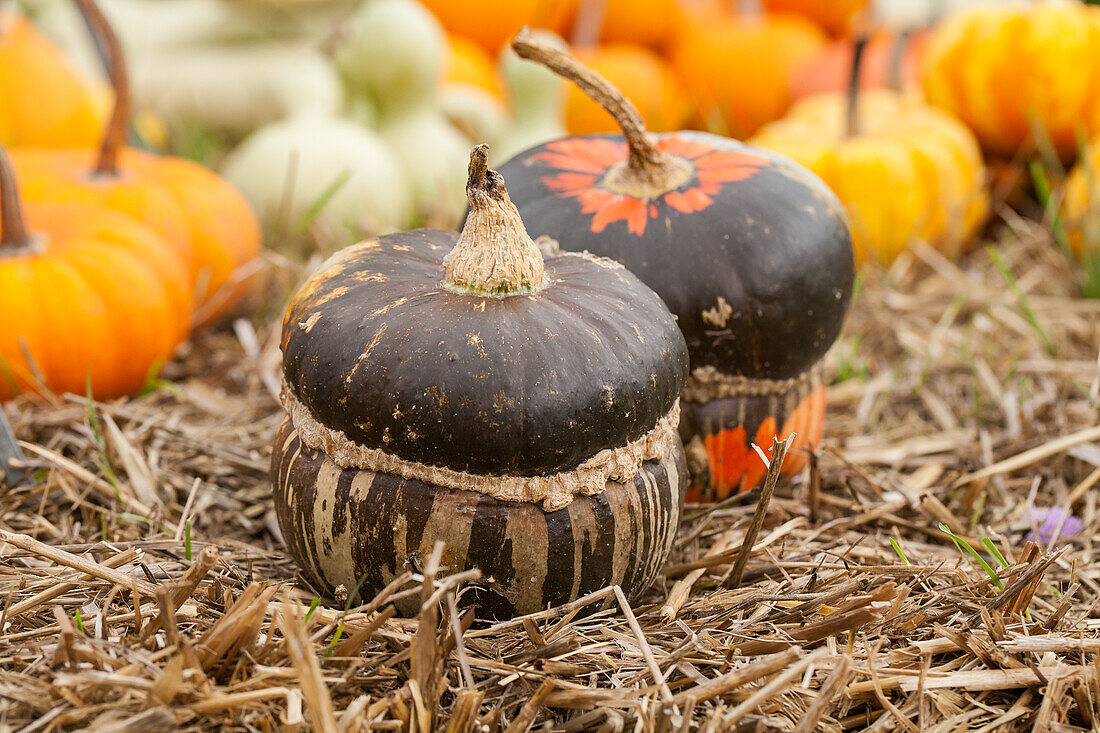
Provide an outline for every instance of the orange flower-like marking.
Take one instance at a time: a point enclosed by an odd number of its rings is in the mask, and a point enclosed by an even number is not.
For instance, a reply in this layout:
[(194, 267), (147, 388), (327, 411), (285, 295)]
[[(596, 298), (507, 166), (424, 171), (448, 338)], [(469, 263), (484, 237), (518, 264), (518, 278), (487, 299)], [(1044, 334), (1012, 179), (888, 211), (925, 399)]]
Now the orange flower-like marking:
[(743, 426), (726, 428), (704, 438), (704, 446), (707, 457), (710, 481), (710, 487), (695, 486), (689, 487), (688, 500), (722, 499), (737, 491), (746, 491), (756, 487), (765, 474), (765, 465), (750, 443), (757, 443), (770, 459), (773, 438), (783, 439), (794, 432), (796, 436), (788, 452), (782, 471), (786, 477), (800, 473), (809, 461), (805, 447), (816, 447), (822, 438), (825, 409), (825, 387), (818, 387), (802, 400), (786, 420), (780, 432), (776, 432), (777, 422), (775, 417), (768, 417), (760, 424), (752, 441), (747, 440), (748, 434)]
[[(582, 214), (592, 215), (591, 230), (598, 233), (615, 221), (624, 221), (631, 233), (641, 236), (649, 219), (658, 217), (658, 209), (652, 200), (623, 195), (603, 188), (601, 183), (610, 168), (627, 160), (628, 150), (625, 142), (604, 138), (571, 138), (548, 143), (547, 150), (532, 157), (561, 172), (543, 178), (544, 185), (563, 196), (579, 199)], [(696, 173), (688, 184), (658, 196), (669, 206), (685, 214), (702, 211), (713, 203), (713, 196), (720, 192), (723, 184), (748, 179), (770, 162), (763, 156), (745, 152), (718, 150), (707, 144), (671, 135), (658, 139), (658, 147), (664, 152), (691, 161)]]

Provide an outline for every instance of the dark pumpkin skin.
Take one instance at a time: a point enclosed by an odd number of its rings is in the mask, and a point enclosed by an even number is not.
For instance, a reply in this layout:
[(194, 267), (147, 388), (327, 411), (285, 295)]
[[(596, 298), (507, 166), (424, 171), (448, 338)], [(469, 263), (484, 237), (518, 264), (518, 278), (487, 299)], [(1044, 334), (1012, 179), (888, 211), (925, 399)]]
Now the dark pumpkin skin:
[(384, 450), (404, 460), (480, 474), (535, 476), (570, 470), (603, 449), (620, 447), (644, 435), (672, 408), (687, 375), (687, 351), (674, 319), (658, 297), (621, 266), (572, 255), (547, 259), (546, 268), (551, 284), (537, 293), (502, 298), (452, 293), (442, 288), (443, 258), (456, 243), (457, 234), (430, 229), (390, 235), (349, 247), (331, 258), (294, 298), (283, 324), (284, 377), (291, 390), (321, 424), (342, 431), (358, 445)]
[[(818, 177), (782, 156), (708, 133), (686, 131), (653, 135), (662, 149), (690, 161), (696, 174), (674, 190), (640, 203), (645, 210), (642, 227), (637, 204), (606, 190), (601, 183), (609, 165), (627, 158), (627, 147), (621, 135), (579, 136), (551, 142), (518, 154), (499, 169), (532, 238), (548, 234), (565, 250), (587, 251), (619, 261), (661, 296), (678, 320), (688, 345), (692, 368), (711, 366), (726, 374), (784, 380), (803, 374), (823, 356), (840, 332), (854, 283), (854, 254), (843, 205)], [(719, 307), (719, 296), (733, 309), (724, 324), (703, 314)]]
[[(550, 235), (566, 250), (587, 251), (622, 262), (662, 297), (677, 319), (688, 346), (692, 368), (713, 367), (725, 375), (765, 380), (785, 380), (805, 376), (819, 362), (840, 332), (850, 300), (855, 273), (851, 238), (843, 205), (818, 177), (784, 157), (700, 131), (652, 135), (664, 153), (689, 161), (691, 174), (673, 189), (641, 200), (608, 189), (609, 173), (628, 153), (621, 135), (597, 135), (565, 138), (523, 152), (499, 168), (532, 237)], [(692, 497), (721, 498), (730, 492), (729, 477), (717, 482), (712, 472), (695, 470), (702, 464), (752, 463), (737, 484), (743, 491), (755, 487), (764, 466), (750, 450), (762, 424), (783, 427), (805, 395), (796, 393), (765, 399), (753, 396), (719, 399), (710, 405), (684, 403), (681, 433), (691, 452), (694, 437), (708, 446), (707, 461), (693, 461)], [(824, 405), (813, 420), (794, 423), (816, 443), (820, 436)], [(791, 452), (788, 465), (800, 469), (803, 463)]]
[[(277, 434), (271, 469), (277, 518), (290, 551), (316, 588), (330, 591), (342, 583), (350, 592), (359, 584), (359, 598), (371, 598), (404, 570), (418, 570), (438, 539), (447, 543), (442, 562), (450, 573), (478, 566), (483, 579), (459, 596), (483, 618), (504, 618), (561, 604), (611, 584), (618, 584), (632, 598), (652, 583), (673, 545), (688, 477), (682, 445), (676, 440), (665, 459), (647, 461), (631, 483), (608, 482), (604, 491), (592, 497), (578, 497), (566, 508), (546, 513), (536, 504), (499, 501), (479, 493), (453, 490), (373, 471), (342, 469), (325, 456), (304, 446), (287, 418)], [(414, 616), (418, 601), (408, 598), (398, 611)]]

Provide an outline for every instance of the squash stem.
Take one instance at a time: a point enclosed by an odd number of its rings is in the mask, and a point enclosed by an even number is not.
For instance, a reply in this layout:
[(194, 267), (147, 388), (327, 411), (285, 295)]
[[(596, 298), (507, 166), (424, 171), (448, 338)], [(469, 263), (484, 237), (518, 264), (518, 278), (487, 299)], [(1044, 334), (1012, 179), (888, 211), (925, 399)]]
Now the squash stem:
[(869, 36), (866, 32), (861, 32), (854, 41), (852, 62), (849, 80), (846, 119), (845, 135), (850, 138), (859, 135), (859, 97), (860, 91), (859, 84), (862, 61)]
[(888, 87), (895, 92), (901, 92), (903, 84), (903, 69), (905, 58), (906, 47), (910, 38), (912, 33), (912, 29), (906, 28), (900, 31), (897, 35), (891, 51), (888, 79)]
[(547, 280), (542, 254), (528, 234), (517, 209), (510, 200), (501, 175), (487, 167), (488, 145), (477, 145), (471, 153), (466, 191), (469, 204), (469, 213), (454, 249), (444, 258), (444, 288), (456, 293), (498, 297), (534, 293), (546, 286)]
[(98, 175), (113, 176), (119, 173), (119, 154), (124, 145), (132, 108), (131, 90), (124, 52), (119, 38), (94, 0), (74, 0), (105, 61), (107, 71), (115, 96), (114, 106), (101, 143), (94, 173)]
[(0, 258), (5, 254), (5, 250), (14, 251), (24, 250), (33, 240), (25, 222), (16, 179), (5, 148), (0, 145)]
[(634, 104), (606, 79), (565, 52), (535, 38), (525, 27), (513, 38), (512, 47), (516, 54), (522, 58), (541, 64), (560, 76), (569, 80), (612, 115), (621, 129), (629, 149), (628, 167), (636, 171), (646, 171), (645, 177), (654, 177), (652, 171), (667, 166), (669, 157), (661, 151), (647, 133), (643, 119)]

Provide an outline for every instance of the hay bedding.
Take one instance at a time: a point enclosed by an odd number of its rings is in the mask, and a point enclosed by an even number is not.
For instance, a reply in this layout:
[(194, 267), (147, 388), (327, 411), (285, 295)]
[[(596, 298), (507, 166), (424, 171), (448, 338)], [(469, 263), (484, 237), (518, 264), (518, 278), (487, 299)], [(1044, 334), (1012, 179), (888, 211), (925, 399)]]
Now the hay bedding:
[[(1097, 512), (1100, 303), (1076, 298), (1071, 271), (1039, 226), (1013, 218), (997, 239), (1001, 263), (981, 248), (957, 267), (922, 249), (864, 282), (841, 341), (829, 355), (830, 425), (814, 471), (797, 486), (779, 486), (762, 514), (754, 491), (718, 505), (691, 507), (662, 580), (628, 613), (611, 588), (596, 596), (612, 608), (578, 619), (579, 604), (513, 622), (471, 626), (454, 604), (455, 585), (429, 556), (408, 571), (409, 584), (346, 612), (339, 602), (319, 605), (281, 549), (266, 478), (269, 443), (281, 415), (277, 400), (276, 295), (256, 320), (197, 337), (166, 373), (170, 383), (141, 398), (104, 404), (65, 395), (45, 407), (18, 400), (6, 409), (35, 474), (0, 499), (0, 730), (398, 730), (983, 730), (1100, 730), (1100, 570), (1093, 552), (1100, 530)], [(942, 524), (981, 547), (1003, 590), (938, 528)], [(420, 594), (425, 608), (417, 620), (393, 619), (386, 601), (396, 593)], [(1009, 566), (1001, 568), (980, 541), (993, 541)], [(1056, 523), (1075, 536), (1051, 543)], [(750, 554), (740, 551), (751, 525)]]

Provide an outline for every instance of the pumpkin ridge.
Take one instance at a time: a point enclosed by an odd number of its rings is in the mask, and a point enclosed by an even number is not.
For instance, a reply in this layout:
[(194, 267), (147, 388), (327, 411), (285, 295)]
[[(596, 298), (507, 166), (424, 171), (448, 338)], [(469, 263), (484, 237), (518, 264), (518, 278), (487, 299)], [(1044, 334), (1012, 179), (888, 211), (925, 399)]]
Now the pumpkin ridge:
[(624, 445), (600, 450), (573, 469), (542, 475), (526, 476), (502, 474), (479, 474), (411, 461), (380, 449), (367, 447), (352, 440), (342, 431), (325, 425), (316, 418), (285, 381), (279, 396), (302, 443), (310, 449), (322, 452), (342, 469), (361, 469), (400, 476), (451, 489), (476, 492), (501, 501), (533, 503), (541, 503), (545, 511), (554, 511), (569, 505), (577, 496), (591, 496), (601, 493), (608, 481), (630, 482), (646, 461), (657, 460), (667, 454), (676, 439), (680, 415), (679, 400), (648, 432)]

